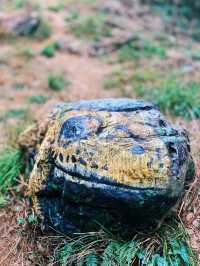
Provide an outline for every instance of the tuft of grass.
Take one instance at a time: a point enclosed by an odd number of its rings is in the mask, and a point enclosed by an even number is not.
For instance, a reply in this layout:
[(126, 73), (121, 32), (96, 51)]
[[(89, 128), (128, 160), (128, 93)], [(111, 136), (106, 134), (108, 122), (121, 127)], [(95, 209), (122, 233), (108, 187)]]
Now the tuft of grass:
[(6, 197), (0, 194), (0, 208), (4, 207), (5, 205), (6, 207), (7, 201)]
[(168, 112), (172, 115), (177, 116), (181, 116), (185, 118), (200, 118), (200, 84), (193, 82), (183, 83), (173, 78), (169, 79), (163, 81), (158, 87), (152, 88), (147, 88), (141, 85), (136, 88), (136, 92), (138, 96), (143, 97), (148, 100), (152, 101), (164, 112)]
[(95, 15), (89, 15), (91, 16), (81, 18), (79, 22), (71, 25), (71, 30), (77, 37), (82, 38), (86, 38), (91, 40), (96, 41), (100, 40), (100, 38), (106, 36), (108, 37), (112, 35), (112, 29), (105, 24), (106, 17), (102, 15), (98, 15), (94, 16)]
[(18, 108), (14, 109), (11, 109), (7, 110), (4, 114), (0, 116), (0, 121), (5, 121), (11, 118), (16, 118), (25, 116), (25, 115), (27, 111), (26, 109), (22, 108)]
[(8, 109), (5, 113), (0, 116), (0, 122), (5, 122), (10, 119), (15, 118), (19, 118), (19, 119), (24, 121), (24, 123), (27, 123), (25, 124), (32, 122), (32, 116), (29, 110), (25, 108), (14, 108), (12, 109)]
[(65, 85), (67, 85), (67, 83), (63, 75), (61, 74), (50, 74), (48, 77), (48, 86), (51, 90), (56, 91), (60, 91), (64, 89)]
[(19, 9), (24, 7), (28, 4), (28, 0), (12, 0), (12, 5), (15, 9)]
[(118, 239), (106, 232), (96, 232), (85, 234), (81, 234), (77, 237), (67, 240), (62, 247), (58, 249), (57, 256), (61, 265), (63, 266), (70, 265), (106, 266), (110, 265), (125, 266), (133, 265), (156, 266), (197, 266), (196, 256), (189, 246), (188, 241), (188, 236), (182, 225), (178, 223), (174, 223), (173, 225), (163, 225), (160, 230), (153, 235), (144, 236), (146, 235), (137, 235), (131, 240), (126, 240)]
[(43, 95), (31, 95), (33, 96), (29, 96), (28, 99), (29, 103), (32, 103), (30, 104), (34, 103), (41, 104), (46, 102), (47, 100), (47, 96)]
[(119, 50), (118, 53), (118, 57), (120, 62), (129, 61), (135, 59), (140, 59), (141, 57), (145, 57), (149, 58), (154, 56), (158, 56), (161, 58), (165, 58), (166, 56), (166, 51), (165, 47), (164, 47), (159, 44), (149, 40), (141, 40), (139, 37), (138, 41), (131, 42), (122, 46)]
[(15, 148), (7, 147), (0, 151), (0, 194), (1, 196), (6, 194), (11, 187), (15, 185), (17, 177), (18, 177), (21, 172), (24, 168), (25, 167), (24, 162), (22, 158), (22, 153), (19, 149)]
[(50, 58), (53, 57), (54, 57), (55, 53), (56, 50), (59, 49), (59, 44), (56, 42), (52, 42), (54, 43), (49, 44), (42, 49), (41, 54), (45, 56)]

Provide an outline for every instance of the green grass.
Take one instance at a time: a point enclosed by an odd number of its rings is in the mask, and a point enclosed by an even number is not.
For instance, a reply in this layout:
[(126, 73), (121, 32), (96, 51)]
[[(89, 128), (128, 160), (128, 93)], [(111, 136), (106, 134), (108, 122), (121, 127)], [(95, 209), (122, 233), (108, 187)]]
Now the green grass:
[(47, 96), (43, 95), (39, 95), (41, 94), (37, 95), (33, 95), (28, 97), (28, 102), (32, 104), (33, 103), (42, 104), (46, 102), (48, 98)]
[(16, 118), (20, 117), (20, 118), (25, 116), (27, 111), (25, 108), (14, 108), (16, 109), (11, 109), (7, 110), (4, 114), (0, 116), (0, 122), (3, 121), (5, 121), (11, 118)]
[(59, 44), (56, 42), (52, 42), (54, 43), (51, 43), (46, 46), (42, 49), (41, 54), (45, 56), (50, 58), (53, 57), (54, 57), (55, 53), (56, 50), (59, 49)]
[(0, 208), (4, 207), (5, 205), (6, 207), (7, 201), (6, 197), (0, 194)]
[(103, 84), (104, 88), (107, 89), (117, 88), (123, 90), (124, 86), (129, 85), (135, 84), (140, 85), (146, 83), (152, 83), (156, 81), (161, 78), (160, 75), (159, 71), (153, 68), (149, 67), (144, 68), (140, 69), (137, 65), (135, 65), (133, 74), (128, 70), (122, 69), (115, 71), (111, 72), (110, 74), (105, 77)]
[(63, 90), (66, 85), (68, 84), (63, 75), (61, 74), (50, 74), (48, 77), (48, 86), (51, 90), (55, 91), (59, 91)]
[(163, 112), (167, 112), (175, 116), (181, 116), (185, 118), (200, 118), (200, 84), (193, 82), (183, 83), (173, 78), (169, 79), (163, 81), (158, 87), (149, 88), (144, 85), (141, 85), (136, 88), (136, 92), (139, 97), (142, 97), (155, 103)]
[(139, 84), (146, 82), (153, 82), (161, 78), (160, 74), (158, 70), (150, 67), (145, 67), (147, 68), (139, 69), (134, 69), (134, 73), (131, 75), (130, 80)]
[(27, 5), (28, 1), (29, 0), (12, 0), (12, 5), (15, 9), (19, 9), (25, 7)]
[(59, 249), (57, 255), (61, 265), (63, 266), (68, 265), (68, 266), (73, 265), (100, 266), (129, 266), (133, 265), (156, 266), (197, 266), (196, 256), (190, 248), (188, 244), (188, 236), (182, 225), (174, 222), (172, 225), (163, 225), (159, 230), (159, 231), (152, 235), (137, 235), (131, 240), (127, 241), (115, 238), (115, 237), (108, 233), (103, 232), (95, 233), (82, 234), (65, 242), (63, 246)]
[(24, 162), (22, 158), (22, 153), (19, 149), (15, 148), (7, 147), (0, 151), (0, 193), (1, 197), (7, 193), (9, 189), (9, 188), (14, 186), (16, 182), (16, 180), (20, 173), (24, 168)]
[(148, 40), (141, 40), (140, 38), (136, 41), (134, 41), (124, 45), (119, 49), (118, 53), (118, 57), (120, 62), (128, 61), (132, 60), (139, 59), (142, 57), (150, 58), (154, 56), (157, 56), (161, 58), (165, 58), (166, 56), (166, 51), (165, 47), (158, 43)]
[(105, 21), (106, 17), (103, 15), (96, 14), (98, 15), (94, 16), (96, 15), (90, 15), (86, 17), (80, 18), (79, 22), (75, 23), (71, 25), (71, 30), (77, 37), (91, 40), (95, 41), (99, 40), (103, 37), (107, 36), (107, 37), (111, 36), (112, 32), (112, 29), (106, 25), (105, 26)]
[(29, 165), (26, 165), (26, 161), (24, 155), (24, 151), (21, 150), (18, 145), (18, 138), (19, 134), (23, 131), (30, 122), (29, 120), (26, 120), (26, 116), (24, 119), (13, 125), (5, 124), (5, 131), (7, 135), (8, 139), (7, 143), (2, 147), (0, 149), (0, 207), (4, 207), (9, 201), (9, 190), (11, 189), (18, 192), (18, 182), (20, 174), (28, 176), (30, 173), (30, 169)]

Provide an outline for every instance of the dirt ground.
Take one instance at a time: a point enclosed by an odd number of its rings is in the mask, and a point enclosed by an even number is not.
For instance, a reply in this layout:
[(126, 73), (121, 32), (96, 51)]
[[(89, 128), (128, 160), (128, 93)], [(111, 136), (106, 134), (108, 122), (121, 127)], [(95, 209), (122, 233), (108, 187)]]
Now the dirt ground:
[[(63, 1), (63, 6), (55, 11), (58, 1), (47, 1), (38, 1), (36, 5), (40, 5), (40, 13), (43, 19), (49, 22), (52, 28), (52, 34), (48, 38), (42, 39), (22, 37), (12, 37), (5, 35), (0, 37), (0, 146), (5, 145), (10, 135), (10, 128), (14, 125), (23, 123), (24, 113), (30, 114), (25, 124), (30, 124), (35, 120), (41, 119), (51, 109), (53, 105), (62, 101), (74, 101), (74, 100), (124, 96), (135, 97), (134, 89), (125, 80), (123, 89), (115, 88), (105, 89), (104, 81), (107, 76), (115, 71), (121, 71), (123, 75), (143, 69), (145, 71), (146, 66), (154, 67), (159, 75), (161, 70), (163, 76), (170, 68), (180, 69), (186, 73), (182, 78), (186, 79), (192, 75), (194, 81), (200, 82), (199, 72), (200, 63), (187, 56), (188, 48), (198, 50), (200, 45), (178, 31), (174, 33), (170, 28), (166, 33), (167, 27), (161, 16), (153, 13), (145, 6), (141, 6), (137, 1), (133, 1), (135, 6), (128, 7), (129, 1), (124, 1), (123, 7), (117, 5), (123, 1)], [(129, 62), (122, 63), (116, 60), (116, 52), (111, 52), (100, 57), (90, 55), (91, 43), (90, 38), (79, 38), (69, 30), (69, 26), (64, 18), (76, 10), (83, 16), (97, 13), (104, 5), (112, 14), (119, 11), (123, 14), (117, 13), (117, 21), (110, 15), (110, 23), (118, 23), (115, 29), (116, 33), (113, 39), (114, 43), (116, 36), (125, 36), (125, 33), (138, 32), (147, 38), (158, 35), (160, 39), (167, 36), (167, 41), (174, 44), (167, 48), (167, 58), (163, 60), (141, 58), (136, 68)], [(51, 253), (44, 236), (40, 245), (41, 236), (27, 236), (27, 225), (21, 226), (16, 222), (18, 218), (25, 217), (28, 203), (26, 199), (20, 202), (13, 194), (14, 198), (8, 206), (0, 209), (0, 265), (4, 266), (25, 265), (47, 265), (47, 260), (42, 259), (43, 255)], [(200, 135), (199, 134), (200, 124), (198, 120), (186, 121), (182, 119), (175, 119), (169, 116), (169, 119), (187, 128), (190, 134), (192, 150), (197, 166), (197, 178), (192, 189), (193, 197), (192, 205), (189, 211), (183, 215), (188, 231), (191, 236), (191, 246), (200, 254), (200, 228), (199, 224), (200, 214), (199, 204), (200, 200), (196, 188), (200, 181), (199, 148)], [(78, 43), (75, 53), (66, 47), (55, 52), (54, 56), (50, 58), (41, 54), (42, 49), (49, 44), (59, 40), (63, 43)], [(49, 88), (48, 83), (48, 78), (51, 73), (61, 73), (67, 82), (62, 90), (56, 91)], [(14, 11), (14, 16), (18, 16), (22, 9), (31, 8), (24, 5), (21, 9), (13, 8), (9, 1), (0, 1), (0, 11), (9, 17)], [(31, 101), (31, 96), (43, 95), (46, 100), (41, 103)], [(25, 192), (27, 184), (22, 182), (21, 189)], [(109, 43), (105, 36), (103, 43)], [(56, 265), (55, 263), (49, 263), (48, 265)], [(0, 29), (1, 27), (1, 15), (0, 17)], [(36, 2), (32, 1), (33, 7)], [(36, 263), (35, 254), (38, 258)]]

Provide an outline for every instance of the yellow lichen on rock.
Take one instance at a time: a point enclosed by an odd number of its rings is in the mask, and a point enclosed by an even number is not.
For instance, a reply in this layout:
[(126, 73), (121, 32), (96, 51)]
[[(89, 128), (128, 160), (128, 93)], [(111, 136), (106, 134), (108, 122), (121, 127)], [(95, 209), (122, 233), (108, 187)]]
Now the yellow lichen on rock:
[[(64, 168), (78, 166), (83, 170), (91, 171), (99, 176), (106, 176), (108, 180), (135, 187), (165, 187), (168, 181), (168, 172), (170, 165), (170, 160), (168, 156), (168, 152), (166, 147), (162, 140), (158, 138), (154, 138), (155, 134), (150, 126), (144, 124), (144, 116), (140, 114), (134, 114), (134, 128), (132, 121), (122, 113), (93, 112), (83, 111), (71, 111), (64, 114), (56, 121), (51, 125), (46, 135), (45, 141), (42, 145), (37, 159), (35, 168), (32, 174), (30, 184), (30, 188), (34, 187), (34, 192), (40, 189), (42, 182), (49, 175), (49, 164), (48, 160), (50, 150), (57, 163)], [(110, 134), (114, 137), (110, 139), (100, 138), (94, 132), (89, 139), (82, 139), (77, 142), (71, 143), (67, 145), (58, 141), (58, 137), (61, 126), (64, 122), (72, 117), (78, 116), (83, 115), (98, 116), (104, 123), (101, 128), (107, 128), (107, 134)], [(121, 121), (129, 126), (136, 136), (140, 136), (141, 139), (146, 139), (142, 143), (144, 153), (140, 154), (136, 154), (130, 150), (134, 145), (138, 145), (137, 140), (131, 139), (122, 131), (116, 131), (115, 127)], [(93, 121), (87, 127), (95, 127), (97, 126)], [(82, 160), (86, 161), (84, 165), (79, 162)], [(160, 153), (159, 159), (157, 153), (158, 149)], [(43, 169), (38, 171), (39, 166)], [(77, 150), (80, 150), (77, 156)], [(149, 136), (151, 138), (146, 141)], [(72, 163), (72, 156), (74, 161)]]

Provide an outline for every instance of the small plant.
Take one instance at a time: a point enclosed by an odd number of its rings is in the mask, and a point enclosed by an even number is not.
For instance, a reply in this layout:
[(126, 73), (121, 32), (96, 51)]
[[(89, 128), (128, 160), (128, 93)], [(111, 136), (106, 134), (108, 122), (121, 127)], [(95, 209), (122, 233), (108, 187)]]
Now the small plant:
[(63, 75), (59, 74), (50, 74), (48, 77), (48, 87), (52, 90), (56, 91), (60, 91), (65, 87), (66, 83), (66, 81)]
[(37, 222), (37, 217), (33, 214), (29, 214), (27, 218), (28, 218), (28, 222), (29, 224), (33, 224)]
[(17, 220), (17, 224), (20, 225), (24, 225), (25, 221), (26, 220), (22, 217), (18, 217)]
[(4, 196), (0, 194), (0, 208), (4, 207), (5, 205), (6, 207), (7, 201), (6, 196)]
[(157, 55), (161, 57), (159, 58), (165, 58), (166, 56), (166, 51), (164, 47), (157, 43), (155, 43), (149, 40), (144, 40), (143, 46), (142, 49), (143, 50), (146, 57), (150, 57), (154, 55)]
[(139, 37), (138, 40), (124, 45), (119, 49), (118, 54), (119, 60), (120, 62), (129, 61), (134, 59), (138, 59), (142, 57), (147, 57), (147, 58), (155, 56), (159, 56), (161, 58), (165, 58), (166, 56), (166, 52), (165, 48), (154, 42), (149, 40), (141, 40)]
[(29, 96), (28, 99), (29, 103), (34, 103), (41, 104), (46, 102), (47, 100), (47, 96), (43, 95), (31, 95), (33, 96)]
[(59, 44), (56, 42), (54, 42), (46, 46), (42, 49), (41, 54), (47, 57), (54, 57), (55, 53), (56, 50), (59, 49)]
[(27, 110), (23, 108), (17, 108), (15, 109), (10, 109), (4, 113), (4, 114), (0, 116), (0, 121), (5, 121), (11, 118), (19, 117), (23, 117), (26, 114)]
[(58, 256), (61, 266), (71, 265), (106, 266), (110, 265), (125, 266), (137, 265), (150, 266), (197, 266), (196, 258), (194, 253), (187, 244), (188, 238), (184, 228), (179, 224), (174, 224), (171, 226), (167, 225), (163, 225), (160, 230), (151, 236), (137, 235), (131, 240), (127, 241), (121, 239), (117, 239), (109, 233), (102, 232), (83, 234), (76, 238), (66, 241), (63, 246), (58, 251)]
[(136, 89), (138, 96), (143, 97), (154, 102), (157, 106), (158, 105), (163, 112), (168, 112), (175, 116), (181, 116), (187, 118), (200, 118), (200, 86), (198, 83), (190, 82), (185, 84), (180, 82), (175, 79), (168, 79), (160, 83), (162, 84), (155, 88), (145, 88), (145, 86), (138, 86)]
[(16, 180), (19, 175), (24, 168), (24, 163), (22, 157), (22, 153), (19, 149), (15, 148), (7, 147), (6, 148), (0, 151), (0, 195), (4, 195), (8, 192), (9, 188), (13, 186), (16, 182)]

